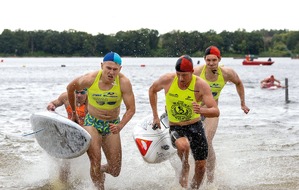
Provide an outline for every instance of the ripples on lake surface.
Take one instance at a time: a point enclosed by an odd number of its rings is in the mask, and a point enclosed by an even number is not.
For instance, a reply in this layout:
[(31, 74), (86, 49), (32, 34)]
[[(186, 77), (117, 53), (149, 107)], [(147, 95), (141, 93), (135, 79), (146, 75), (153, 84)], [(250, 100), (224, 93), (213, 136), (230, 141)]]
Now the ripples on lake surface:
[[(247, 116), (241, 111), (239, 98), (234, 85), (228, 83), (223, 90), (219, 104), (221, 112), (219, 127), (214, 140), (214, 146), (217, 156), (216, 185), (220, 189), (262, 189), (266, 190), (277, 189), (299, 189), (299, 142), (298, 135), (299, 111), (298, 100), (299, 60), (284, 58), (272, 58), (276, 62), (271, 66), (243, 66), (240, 59), (222, 58), (222, 64), (231, 67), (238, 73), (244, 84), (246, 95), (246, 104), (252, 109)], [(66, 85), (73, 79), (88, 72), (99, 69), (101, 58), (3, 58), (4, 61), (0, 63), (0, 88), (1, 94), (0, 109), (1, 123), (0, 134), (0, 189), (55, 189), (57, 183), (59, 162), (63, 162), (47, 155), (36, 142), (33, 135), (25, 137), (21, 136), (32, 131), (29, 118), (32, 113), (45, 110), (48, 102), (58, 97), (60, 93), (66, 90)], [(116, 178), (106, 175), (106, 189), (110, 190), (125, 189), (177, 189), (177, 182), (172, 164), (178, 164), (178, 160), (174, 159), (158, 164), (148, 164), (143, 161), (132, 137), (133, 128), (143, 119), (151, 114), (148, 98), (148, 86), (161, 75), (167, 72), (173, 72), (177, 58), (123, 58), (123, 66), (122, 71), (132, 82), (136, 100), (137, 112), (133, 118), (121, 133), (123, 149), (123, 166), (120, 176)], [(68, 189), (92, 189), (92, 183), (89, 176), (89, 162), (86, 154), (71, 160), (71, 176)], [(284, 83), (286, 77), (289, 82), (289, 103), (285, 103), (285, 93), (284, 89), (272, 90), (262, 90), (259, 86), (259, 81), (272, 74)], [(161, 115), (164, 107), (164, 96), (161, 91), (158, 102)], [(56, 111), (65, 115), (64, 107), (60, 107)], [(199, 60), (204, 64), (203, 58), (193, 58), (194, 64)], [(204, 183), (203, 189), (207, 188)], [(145, 67), (141, 67), (144, 63)]]

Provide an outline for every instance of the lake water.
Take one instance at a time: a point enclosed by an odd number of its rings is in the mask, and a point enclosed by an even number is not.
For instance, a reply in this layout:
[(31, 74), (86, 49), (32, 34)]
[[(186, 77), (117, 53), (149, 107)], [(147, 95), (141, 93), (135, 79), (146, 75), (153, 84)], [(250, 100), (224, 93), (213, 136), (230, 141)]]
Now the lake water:
[[(298, 79), (299, 60), (287, 58), (272, 58), (275, 63), (271, 66), (242, 66), (242, 59), (223, 58), (221, 63), (234, 69), (239, 75), (245, 85), (246, 103), (251, 110), (247, 115), (242, 112), (239, 99), (234, 85), (227, 84), (220, 97), (219, 107), (221, 111), (220, 123), (214, 141), (214, 147), (217, 155), (216, 184), (220, 190), (260, 189), (264, 190), (281, 189), (299, 189), (299, 103), (298, 99), (299, 89)], [(0, 90), (1, 94), (0, 109), (0, 189), (19, 190), (35, 190), (54, 189), (58, 176), (58, 160), (47, 155), (35, 140), (34, 135), (23, 137), (24, 134), (32, 132), (29, 118), (32, 113), (46, 110), (47, 103), (57, 97), (66, 90), (66, 85), (77, 76), (99, 69), (101, 58), (0, 58), (4, 61), (0, 63)], [(159, 164), (149, 164), (144, 162), (136, 146), (132, 136), (133, 128), (151, 113), (148, 98), (148, 89), (152, 82), (165, 72), (173, 72), (177, 58), (123, 58), (123, 66), (122, 71), (132, 82), (136, 100), (137, 111), (133, 118), (121, 132), (123, 151), (123, 166), (120, 176), (116, 178), (107, 175), (105, 185), (107, 190), (141, 190), (148, 189), (155, 190), (174, 189), (178, 186), (174, 169), (169, 160)], [(89, 174), (89, 162), (86, 154), (71, 160), (71, 175), (69, 189), (93, 189)], [(285, 103), (285, 89), (262, 90), (259, 85), (259, 81), (272, 74), (284, 84), (287, 77), (289, 86), (289, 103)], [(164, 94), (160, 92), (158, 104), (161, 115), (164, 107)], [(193, 58), (194, 63), (204, 63), (203, 58)], [(61, 107), (56, 110), (65, 116), (65, 109)], [(201, 189), (206, 188), (205, 183)]]

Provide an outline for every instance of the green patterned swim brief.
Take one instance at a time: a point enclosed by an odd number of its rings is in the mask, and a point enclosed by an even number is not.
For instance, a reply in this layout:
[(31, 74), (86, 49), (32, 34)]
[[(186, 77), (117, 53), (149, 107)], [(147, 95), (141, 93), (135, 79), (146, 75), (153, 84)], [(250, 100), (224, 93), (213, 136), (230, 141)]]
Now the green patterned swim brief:
[(104, 136), (110, 133), (110, 130), (109, 123), (117, 124), (121, 121), (120, 120), (119, 118), (115, 120), (109, 121), (103, 121), (98, 119), (94, 117), (89, 114), (86, 114), (84, 122), (84, 126), (92, 126), (96, 128), (102, 136)]

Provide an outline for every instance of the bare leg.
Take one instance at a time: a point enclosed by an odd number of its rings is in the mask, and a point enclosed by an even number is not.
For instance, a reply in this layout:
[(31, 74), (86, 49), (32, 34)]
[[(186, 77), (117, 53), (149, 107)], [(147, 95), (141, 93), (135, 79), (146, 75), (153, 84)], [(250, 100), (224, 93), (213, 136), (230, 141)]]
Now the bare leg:
[(182, 161), (182, 168), (180, 176), (180, 180), (179, 181), (182, 187), (187, 188), (188, 186), (188, 182), (189, 172), (190, 166), (188, 162), (188, 158), (183, 158)]
[(119, 176), (121, 170), (122, 156), (121, 142), (120, 138), (120, 134), (110, 134), (104, 137), (103, 138), (103, 150), (105, 154), (107, 162), (108, 163), (101, 166), (101, 171), (109, 174), (115, 177)]
[(215, 135), (216, 131), (218, 127), (219, 117), (213, 118), (206, 118), (204, 122), (205, 133), (207, 138), (208, 144), (208, 155), (206, 167), (207, 167), (207, 177), (208, 183), (213, 183), (214, 179), (214, 174), (216, 163), (216, 155), (213, 147), (213, 143), (212, 142)]
[(207, 177), (208, 183), (213, 183), (214, 179), (214, 175), (216, 163), (216, 158), (214, 149), (212, 144), (210, 145), (209, 146), (209, 155), (207, 161), (208, 161), (207, 164)]
[(70, 164), (69, 160), (63, 159), (59, 159), (61, 160), (57, 160), (57, 164), (59, 165), (59, 180), (57, 181), (53, 181), (51, 190), (52, 189), (59, 190), (63, 190), (68, 189), (68, 185), (70, 170)]
[(205, 172), (206, 164), (206, 160), (198, 160), (196, 161), (195, 162), (195, 169), (194, 176), (192, 180), (191, 187), (193, 189), (199, 189), (200, 186), (202, 182)]
[(90, 162), (90, 175), (93, 182), (95, 186), (98, 190), (104, 190), (104, 185), (105, 177), (103, 172), (101, 172), (101, 154), (102, 140), (102, 136), (98, 134), (98, 132), (96, 128), (89, 126), (91, 127), (84, 127), (89, 133), (90, 134), (92, 138), (90, 146), (87, 152)]
[(184, 137), (182, 137), (178, 139), (175, 141), (176, 148), (177, 146), (178, 155), (182, 162), (182, 167), (179, 181), (181, 185), (183, 188), (187, 188), (188, 186), (188, 181), (190, 166), (188, 162), (190, 149), (190, 145), (188, 139)]
[(60, 168), (59, 178), (61, 182), (66, 183), (68, 182), (70, 171), (70, 162), (66, 160), (62, 160), (62, 166)]
[[(100, 171), (100, 167), (94, 167), (96, 168), (91, 168), (90, 174), (93, 182), (95, 186), (98, 190), (104, 190), (105, 175), (104, 173)], [(92, 170), (93, 169), (95, 170)]]

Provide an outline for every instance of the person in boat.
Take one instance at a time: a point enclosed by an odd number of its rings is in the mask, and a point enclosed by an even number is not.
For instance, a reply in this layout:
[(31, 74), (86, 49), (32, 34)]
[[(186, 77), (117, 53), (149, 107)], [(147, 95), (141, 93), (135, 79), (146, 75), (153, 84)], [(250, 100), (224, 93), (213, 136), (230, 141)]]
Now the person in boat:
[(250, 61), (250, 55), (246, 55), (245, 57), (246, 61)]
[[(82, 89), (78, 91), (75, 91), (76, 103), (76, 110), (78, 114), (79, 119), (79, 123), (82, 127), (83, 125), (84, 119), (87, 112), (87, 89)], [(67, 113), (68, 118), (71, 119), (72, 117), (72, 110), (69, 103), (68, 98), (67, 92), (62, 92), (64, 93), (60, 94), (58, 98), (48, 103), (47, 108), (47, 110), (51, 111), (55, 111), (56, 109), (57, 108), (64, 105), (65, 108)], [(69, 174), (70, 174), (70, 163), (69, 161), (64, 159), (61, 164), (59, 178), (62, 183), (67, 183)]]
[(269, 88), (273, 86), (279, 87), (283, 87), (281, 86), (281, 82), (274, 77), (274, 75), (272, 75), (266, 78), (261, 81), (260, 80), (261, 88)]
[[(219, 49), (215, 46), (209, 46), (205, 51), (205, 57), (204, 55), (205, 64), (198, 66), (194, 67), (194, 74), (201, 77), (203, 79), (208, 83), (212, 92), (214, 98), (218, 105), (219, 98), (221, 91), (227, 82), (233, 83), (235, 86), (240, 99), (240, 104), (241, 108), (246, 115), (250, 110), (247, 106), (245, 102), (245, 92), (243, 84), (237, 73), (231, 68), (224, 66), (220, 66), (219, 64), (221, 60), (221, 53)], [(216, 163), (216, 155), (213, 146), (213, 139), (216, 133), (218, 126), (219, 121), (219, 117), (214, 117), (210, 118), (204, 118), (204, 127), (207, 138), (209, 149), (207, 161), (207, 182), (210, 184), (214, 182), (214, 174)]]
[[(104, 56), (100, 70), (90, 72), (82, 76), (76, 78), (68, 84), (67, 89), (69, 102), (72, 109), (72, 121), (79, 122), (78, 114), (76, 110), (74, 91), (84, 88), (87, 88), (88, 96), (88, 112), (85, 118), (83, 127), (91, 136), (91, 144), (87, 151), (90, 162), (90, 175), (96, 189), (104, 189), (105, 173), (109, 174), (115, 177), (119, 176), (121, 170), (122, 160), (122, 151), (120, 133), (121, 131), (131, 119), (135, 113), (135, 99), (131, 82), (124, 74), (120, 73), (122, 66), (122, 61), (120, 55), (114, 52), (109, 52)], [(120, 108), (123, 101), (125, 108), (124, 115), (120, 119)], [(108, 163), (104, 164), (101, 164), (102, 160), (102, 150)]]
[[(160, 120), (157, 108), (157, 95), (159, 91), (164, 90), (166, 103), (166, 112), (168, 116), (169, 124), (169, 130), (171, 137), (172, 143), (177, 149), (177, 154), (181, 160), (182, 166), (179, 181), (180, 185), (184, 188), (188, 188), (188, 178), (190, 166), (189, 163), (189, 153), (192, 152), (195, 163), (195, 169), (191, 184), (191, 189), (198, 189), (200, 186), (205, 173), (206, 161), (208, 154), (208, 146), (201, 120), (201, 115), (208, 117), (218, 117), (220, 113), (217, 105), (210, 91), (209, 85), (204, 80), (197, 76), (193, 75), (193, 63), (191, 57), (187, 55), (182, 55), (177, 61), (175, 67), (176, 73), (167, 73), (161, 76), (160, 78), (153, 82), (149, 89), (149, 98), (153, 116), (153, 126), (160, 128)], [(202, 101), (206, 106), (204, 107), (200, 106)]]
[(271, 62), (272, 61), (271, 56), (268, 60), (268, 62)]

